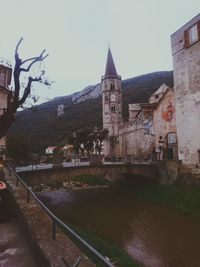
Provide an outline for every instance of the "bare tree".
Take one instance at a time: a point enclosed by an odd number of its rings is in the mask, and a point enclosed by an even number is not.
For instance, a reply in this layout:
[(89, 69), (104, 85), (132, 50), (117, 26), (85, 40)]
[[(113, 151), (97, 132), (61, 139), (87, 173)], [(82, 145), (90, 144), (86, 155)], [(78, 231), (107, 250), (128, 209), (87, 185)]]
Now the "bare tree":
[[(34, 82), (38, 82), (42, 83), (46, 85), (51, 85), (44, 76), (45, 72), (44, 70), (40, 71), (39, 75), (34, 76), (31, 72), (32, 68), (36, 65), (36, 63), (44, 61), (44, 60), (48, 55), (44, 49), (38, 56), (36, 56), (22, 60), (19, 55), (18, 49), (23, 39), (22, 37), (17, 44), (15, 50), (15, 54), (14, 56), (15, 60), (15, 64), (13, 73), (14, 81), (14, 90), (9, 92), (8, 96), (7, 107), (4, 111), (0, 116), (0, 138), (6, 135), (6, 134), (13, 122), (15, 118), (15, 114), (18, 108), (23, 106), (27, 99), (31, 93), (32, 85)], [(21, 73), (28, 74), (28, 76), (25, 85), (22, 85), (20, 78)]]

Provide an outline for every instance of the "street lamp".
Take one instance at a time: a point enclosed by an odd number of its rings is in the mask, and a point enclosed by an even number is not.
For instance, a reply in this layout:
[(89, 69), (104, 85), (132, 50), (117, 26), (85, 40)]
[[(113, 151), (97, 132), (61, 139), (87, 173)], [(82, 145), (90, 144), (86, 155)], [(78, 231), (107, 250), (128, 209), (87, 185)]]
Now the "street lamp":
[(98, 134), (99, 130), (98, 127), (95, 126), (93, 130), (94, 134), (94, 154), (97, 154), (98, 138)]
[(76, 161), (78, 164), (77, 159), (77, 153), (76, 140), (77, 136), (76, 132), (73, 132), (72, 137), (73, 135), (74, 145), (74, 155), (75, 165), (76, 167)]

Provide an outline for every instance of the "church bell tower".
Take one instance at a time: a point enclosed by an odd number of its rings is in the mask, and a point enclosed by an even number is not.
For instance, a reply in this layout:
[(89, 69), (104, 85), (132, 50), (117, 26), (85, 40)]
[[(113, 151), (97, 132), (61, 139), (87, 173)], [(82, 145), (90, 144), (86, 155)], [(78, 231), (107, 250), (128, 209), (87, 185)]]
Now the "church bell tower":
[(121, 84), (121, 76), (118, 75), (115, 66), (110, 47), (108, 49), (106, 67), (104, 76), (102, 76), (101, 84), (102, 88), (102, 100), (103, 122), (103, 128), (105, 128), (109, 131), (107, 139), (104, 142), (104, 156), (112, 155), (116, 156), (118, 153), (118, 144), (119, 126), (122, 122), (122, 107)]

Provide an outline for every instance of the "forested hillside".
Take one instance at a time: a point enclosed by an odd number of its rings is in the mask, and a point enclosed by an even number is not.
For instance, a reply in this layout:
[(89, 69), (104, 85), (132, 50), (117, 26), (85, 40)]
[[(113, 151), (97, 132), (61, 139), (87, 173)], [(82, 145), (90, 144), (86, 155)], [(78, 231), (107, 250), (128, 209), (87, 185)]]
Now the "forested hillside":
[[(71, 135), (72, 132), (77, 131), (81, 128), (89, 128), (93, 129), (94, 126), (102, 127), (102, 115), (101, 96), (97, 98), (87, 100), (77, 104), (73, 104), (72, 99), (73, 95), (70, 96), (58, 97), (50, 101), (37, 106), (31, 109), (22, 111), (17, 113), (16, 121), (11, 129), (9, 133), (10, 135), (23, 133), (31, 143), (32, 151), (37, 151), (42, 150), (49, 145), (55, 145), (62, 141), (66, 138)], [(133, 103), (148, 102), (149, 96), (158, 89), (162, 83), (166, 83), (169, 87), (173, 87), (173, 75), (172, 71), (163, 71), (143, 75), (125, 80), (122, 81), (123, 110), (124, 120), (127, 120), (128, 109), (127, 108), (129, 103)], [(64, 104), (64, 115), (57, 117), (57, 108), (59, 104)]]

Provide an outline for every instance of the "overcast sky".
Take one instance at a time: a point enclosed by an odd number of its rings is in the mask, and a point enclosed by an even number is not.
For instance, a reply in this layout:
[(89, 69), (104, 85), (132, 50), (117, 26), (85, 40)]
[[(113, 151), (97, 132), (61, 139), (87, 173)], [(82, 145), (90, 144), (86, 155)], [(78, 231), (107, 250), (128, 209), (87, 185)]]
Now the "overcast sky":
[(20, 49), (21, 57), (28, 57), (39, 54), (45, 47), (49, 53), (49, 57), (45, 60), (45, 68), (48, 76), (55, 82), (51, 90), (46, 90), (39, 88), (38, 94), (43, 96), (43, 101), (56, 96), (65, 95), (78, 91), (90, 84), (95, 84), (99, 82), (103, 73), (104, 75), (107, 51), (109, 42), (112, 52), (118, 73), (124, 79), (155, 71), (168, 70), (172, 70), (172, 63), (170, 41), (170, 35), (188, 21), (199, 13), (200, 7), (200, 0), (194, 0), (187, 1), (179, 0), (68, 0), (0, 0), (1, 8), (1, 20), (0, 57), (6, 58), (13, 62), (13, 54), (15, 46), (20, 37), (25, 37)]

